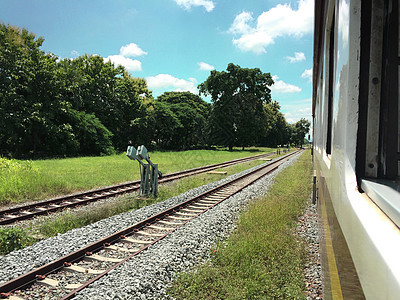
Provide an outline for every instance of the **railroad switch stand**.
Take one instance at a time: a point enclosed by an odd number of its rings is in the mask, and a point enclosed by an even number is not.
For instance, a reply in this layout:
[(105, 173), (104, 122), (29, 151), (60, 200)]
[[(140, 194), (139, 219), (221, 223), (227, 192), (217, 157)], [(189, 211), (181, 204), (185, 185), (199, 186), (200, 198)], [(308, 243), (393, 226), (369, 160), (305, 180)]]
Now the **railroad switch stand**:
[[(157, 196), (158, 192), (158, 178), (162, 178), (162, 173), (158, 169), (158, 164), (151, 163), (150, 157), (146, 148), (143, 144), (142, 146), (139, 146), (137, 150), (132, 146), (128, 146), (126, 155), (132, 160), (136, 160), (140, 163), (141, 169), (140, 195), (146, 196), (150, 194)], [(144, 159), (147, 163), (143, 162)]]
[(281, 149), (283, 149), (283, 153), (289, 152), (290, 146), (288, 145), (277, 145), (277, 149), (276, 154), (279, 155), (281, 154)]

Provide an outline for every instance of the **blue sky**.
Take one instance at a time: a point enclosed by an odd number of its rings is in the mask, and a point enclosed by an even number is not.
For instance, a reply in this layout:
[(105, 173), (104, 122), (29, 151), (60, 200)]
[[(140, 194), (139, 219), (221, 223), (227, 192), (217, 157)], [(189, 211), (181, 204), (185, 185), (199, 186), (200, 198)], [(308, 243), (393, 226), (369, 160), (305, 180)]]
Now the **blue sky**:
[(311, 81), (313, 34), (313, 0), (288, 1), (264, 0), (103, 0), (90, 1), (78, 0), (58, 1), (54, 0), (0, 0), (0, 21), (6, 24), (23, 27), (45, 39), (42, 49), (47, 52), (51, 52), (62, 58), (73, 58), (86, 53), (99, 55), (118, 64), (124, 65), (134, 77), (145, 77), (155, 97), (166, 91), (190, 91), (198, 94), (197, 85), (203, 82), (214, 68), (219, 71), (226, 70), (227, 65), (232, 62), (243, 67), (252, 68), (257, 67), (273, 76), (275, 84), (272, 88), (272, 97), (280, 103), (286, 118), (289, 122), (295, 122), (302, 118), (306, 118), (311, 121)]

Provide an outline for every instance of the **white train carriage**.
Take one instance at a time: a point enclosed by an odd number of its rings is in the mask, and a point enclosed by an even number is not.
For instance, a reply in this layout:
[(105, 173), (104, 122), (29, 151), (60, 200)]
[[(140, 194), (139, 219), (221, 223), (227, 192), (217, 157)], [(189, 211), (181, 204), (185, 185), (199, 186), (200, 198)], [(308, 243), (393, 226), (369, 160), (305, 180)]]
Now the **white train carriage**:
[(323, 263), (326, 299), (400, 299), (400, 191), (399, 84), (399, 0), (316, 0), (315, 5), (315, 20), (313, 84), (313, 159), (316, 177), (316, 196), (319, 206), (324, 235), (321, 244), (324, 248)]

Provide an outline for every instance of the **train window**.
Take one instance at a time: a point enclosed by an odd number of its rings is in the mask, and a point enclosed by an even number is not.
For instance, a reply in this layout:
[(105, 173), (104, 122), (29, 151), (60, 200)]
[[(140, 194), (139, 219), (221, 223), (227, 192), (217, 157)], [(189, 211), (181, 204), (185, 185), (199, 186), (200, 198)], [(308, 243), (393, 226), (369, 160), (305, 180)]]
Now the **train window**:
[(328, 78), (328, 101), (327, 106), (328, 104), (327, 110), (328, 114), (327, 115), (327, 130), (326, 152), (329, 156), (332, 151), (332, 130), (333, 108), (333, 94), (334, 86), (333, 88), (334, 82), (334, 68), (335, 38), (335, 28), (334, 24), (335, 16), (334, 12), (330, 28), (329, 41), (329, 47)]
[(359, 122), (356, 169), (358, 182), (361, 189), (400, 227), (400, 204), (395, 201), (399, 197), (400, 187), (400, 96), (400, 69), (399, 8), (398, 0), (375, 0), (371, 1), (362, 1), (363, 18), (361, 22), (361, 45)]
[(382, 87), (381, 98), (380, 131), (379, 158), (380, 162), (378, 168), (378, 176), (389, 179), (394, 179), (398, 178), (399, 147), (398, 148), (399, 138), (398, 118), (399, 98), (399, 65), (398, 42), (393, 43), (393, 41), (398, 41), (398, 0), (392, 0), (390, 1), (385, 1), (384, 10), (383, 50), (382, 51)]
[(366, 75), (362, 75), (360, 90), (359, 141), (357, 166), (357, 173), (360, 178), (365, 177), (399, 181), (400, 165), (400, 140), (399, 136), (400, 130), (399, 112), (400, 108), (399, 101), (399, 72), (399, 5), (397, 0), (365, 1), (362, 9), (369, 11), (368, 20), (364, 19), (362, 23), (362, 44), (361, 71)]

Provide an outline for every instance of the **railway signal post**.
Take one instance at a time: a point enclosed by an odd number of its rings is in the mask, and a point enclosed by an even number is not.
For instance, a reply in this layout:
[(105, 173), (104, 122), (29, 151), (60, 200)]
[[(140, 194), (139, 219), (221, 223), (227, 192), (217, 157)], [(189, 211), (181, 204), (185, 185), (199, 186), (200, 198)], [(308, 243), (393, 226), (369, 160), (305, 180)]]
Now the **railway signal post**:
[[(147, 197), (150, 193), (157, 197), (158, 191), (158, 178), (162, 178), (162, 173), (158, 169), (158, 164), (154, 164), (151, 160), (146, 147), (143, 145), (139, 146), (137, 150), (132, 146), (128, 146), (126, 155), (132, 160), (136, 160), (140, 163), (141, 167), (141, 173), (140, 194)], [(144, 159), (147, 163), (143, 162)]]

